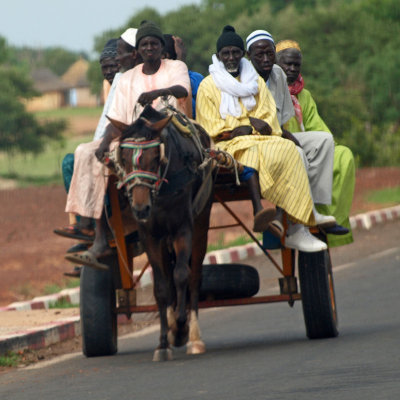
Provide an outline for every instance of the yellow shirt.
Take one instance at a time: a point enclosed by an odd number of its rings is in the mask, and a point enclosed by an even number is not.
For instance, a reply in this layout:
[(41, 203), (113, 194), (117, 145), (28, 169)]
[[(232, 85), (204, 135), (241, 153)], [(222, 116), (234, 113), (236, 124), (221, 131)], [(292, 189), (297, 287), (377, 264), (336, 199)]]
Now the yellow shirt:
[[(258, 76), (258, 81), (259, 93), (255, 95), (256, 105), (253, 109), (249, 111), (245, 108), (239, 98), (239, 102), (242, 110), (240, 117), (236, 117), (228, 115), (224, 121), (221, 116), (219, 111), (221, 100), (221, 92), (216, 86), (210, 74), (201, 83), (198, 89), (196, 101), (196, 119), (206, 130), (212, 138), (225, 131), (230, 131), (237, 127), (246, 125), (251, 126), (249, 119), (250, 116), (256, 118), (261, 119), (268, 123), (272, 129), (272, 135), (281, 136), (282, 132), (277, 118), (276, 109), (276, 105), (272, 95), (266, 86), (262, 78)], [(253, 134), (261, 135), (253, 129)]]

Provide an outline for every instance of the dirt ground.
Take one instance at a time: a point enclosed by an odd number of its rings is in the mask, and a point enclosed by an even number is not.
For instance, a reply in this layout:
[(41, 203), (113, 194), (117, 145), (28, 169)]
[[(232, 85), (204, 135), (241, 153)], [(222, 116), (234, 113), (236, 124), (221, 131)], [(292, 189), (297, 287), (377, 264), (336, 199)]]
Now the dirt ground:
[[(51, 285), (64, 285), (66, 280), (63, 272), (72, 270), (73, 265), (64, 259), (65, 250), (74, 244), (73, 240), (63, 238), (54, 234), (53, 229), (67, 225), (68, 219), (64, 211), (66, 197), (64, 189), (61, 185), (50, 187), (36, 187), (0, 190), (0, 219), (1, 223), (0, 238), (1, 247), (0, 258), (0, 306), (5, 306), (12, 302), (26, 300), (38, 295), (43, 295), (46, 289)], [(385, 207), (393, 204), (373, 204), (365, 201), (366, 194), (371, 190), (398, 186), (400, 182), (400, 168), (368, 168), (358, 170), (356, 177), (356, 191), (353, 203), (352, 214)], [(243, 231), (236, 228), (222, 231), (212, 230), (209, 234), (209, 242), (216, 242), (223, 234), (225, 242), (243, 234)], [(215, 205), (212, 214), (212, 223), (217, 220), (219, 224), (228, 224), (234, 221), (219, 205)], [(245, 221), (252, 221), (250, 204), (241, 202), (236, 204), (234, 208)]]

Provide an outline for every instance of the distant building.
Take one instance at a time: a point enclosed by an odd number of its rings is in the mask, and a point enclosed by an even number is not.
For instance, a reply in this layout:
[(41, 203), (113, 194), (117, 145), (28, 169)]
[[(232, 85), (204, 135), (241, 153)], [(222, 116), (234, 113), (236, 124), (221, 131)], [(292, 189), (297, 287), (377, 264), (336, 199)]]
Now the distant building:
[(99, 97), (91, 93), (89, 83), (87, 77), (87, 73), (89, 66), (89, 62), (83, 59), (80, 59), (70, 66), (70, 67), (64, 74), (61, 79), (69, 87), (67, 101), (68, 105), (74, 107), (93, 107), (99, 105)]
[(42, 68), (35, 70), (31, 73), (31, 77), (34, 83), (34, 88), (42, 95), (24, 101), (27, 111), (32, 112), (59, 108), (67, 105), (67, 98), (69, 90), (69, 86), (50, 70), (47, 68)]

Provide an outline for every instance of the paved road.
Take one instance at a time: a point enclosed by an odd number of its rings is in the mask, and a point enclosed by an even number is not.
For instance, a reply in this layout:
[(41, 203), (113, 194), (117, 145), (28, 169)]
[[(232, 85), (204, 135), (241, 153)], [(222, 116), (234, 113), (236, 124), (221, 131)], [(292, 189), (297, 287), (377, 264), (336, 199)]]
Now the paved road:
[(357, 244), (349, 255), (342, 249), (334, 258), (344, 257), (344, 263), (334, 271), (339, 317), (340, 336), (334, 339), (309, 341), (306, 337), (300, 302), (290, 309), (286, 304), (261, 305), (201, 311), (201, 324), (208, 351), (204, 356), (187, 357), (182, 349), (175, 351), (175, 361), (159, 364), (151, 362), (152, 353), (157, 341), (158, 331), (150, 329), (149, 334), (120, 339), (118, 356), (92, 359), (87, 359), (79, 354), (53, 364), (15, 371), (0, 376), (0, 399), (129, 399), (219, 399), (272, 399), (324, 399), (364, 399), (394, 400), (400, 398), (400, 296), (399, 292), (400, 274), (400, 247), (399, 243), (400, 221), (369, 233), (359, 234), (358, 241), (363, 240), (365, 245)]

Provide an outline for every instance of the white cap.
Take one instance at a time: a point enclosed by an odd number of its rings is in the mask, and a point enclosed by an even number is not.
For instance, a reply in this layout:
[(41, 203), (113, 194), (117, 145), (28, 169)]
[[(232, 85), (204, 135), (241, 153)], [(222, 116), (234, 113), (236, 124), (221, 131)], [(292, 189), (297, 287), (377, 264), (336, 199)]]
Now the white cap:
[(133, 47), (137, 46), (136, 45), (136, 39), (137, 29), (135, 28), (128, 28), (122, 35), (121, 33), (121, 38), (127, 43)]
[(254, 42), (261, 40), (266, 40), (271, 41), (275, 45), (272, 35), (268, 32), (264, 30), (256, 30), (249, 35), (246, 40), (246, 46), (248, 51), (250, 47)]

